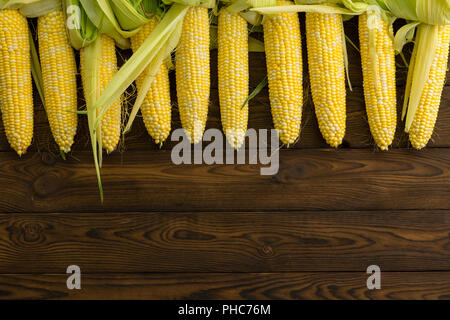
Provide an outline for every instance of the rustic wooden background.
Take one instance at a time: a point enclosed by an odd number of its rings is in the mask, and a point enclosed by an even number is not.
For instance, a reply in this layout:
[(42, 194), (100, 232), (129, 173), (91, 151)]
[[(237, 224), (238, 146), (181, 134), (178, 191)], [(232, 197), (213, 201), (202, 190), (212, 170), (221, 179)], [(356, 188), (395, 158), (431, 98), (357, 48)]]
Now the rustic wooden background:
[[(118, 151), (105, 157), (102, 173), (105, 196), (104, 204), (100, 204), (85, 122), (80, 115), (80, 128), (73, 151), (65, 162), (60, 158), (50, 133), (44, 109), (37, 105), (34, 143), (28, 153), (20, 159), (10, 148), (1, 129), (0, 142), (0, 298), (84, 298), (132, 298), (171, 299), (192, 298), (213, 299), (218, 298), (293, 299), (316, 298), (347, 299), (450, 298), (450, 127), (450, 87), (444, 87), (441, 109), (433, 140), (425, 151), (411, 150), (400, 123), (393, 148), (388, 152), (377, 151), (371, 138), (364, 109), (359, 53), (349, 45), (350, 69), (354, 90), (348, 93), (347, 133), (343, 146), (336, 150), (327, 147), (319, 133), (306, 83), (303, 128), (300, 141), (289, 149), (281, 149), (279, 174), (272, 176), (260, 176), (260, 165), (172, 165), (170, 158), (171, 142), (159, 150), (146, 133), (141, 119), (137, 120), (131, 133), (126, 136)], [(267, 89), (250, 102), (249, 128), (272, 128)], [(216, 65), (217, 53), (212, 51), (212, 90), (208, 127), (221, 128), (218, 105)], [(264, 53), (251, 53), (251, 87), (255, 87), (265, 75)], [(382, 290), (366, 289), (366, 267), (373, 264), (380, 265), (382, 272)], [(73, 264), (80, 266), (82, 273), (82, 289), (69, 291), (66, 287), (66, 267)], [(406, 69), (398, 68), (398, 96), (402, 100)], [(346, 32), (357, 44), (356, 19), (346, 23)], [(173, 128), (180, 127), (174, 92)], [(308, 71), (305, 58), (305, 80)]]

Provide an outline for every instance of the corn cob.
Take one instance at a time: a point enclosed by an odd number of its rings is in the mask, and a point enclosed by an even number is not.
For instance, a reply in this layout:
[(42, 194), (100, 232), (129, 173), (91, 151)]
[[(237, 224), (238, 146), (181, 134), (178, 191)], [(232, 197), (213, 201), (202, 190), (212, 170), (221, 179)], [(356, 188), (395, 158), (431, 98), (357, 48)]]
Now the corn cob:
[(77, 128), (77, 101), (76, 64), (73, 50), (69, 42), (65, 28), (65, 18), (61, 9), (53, 12), (46, 14), (38, 18), (38, 37), (40, 58), (42, 69), (42, 76), (44, 87), (44, 94), (46, 110), (53, 136), (60, 149), (65, 152), (69, 152), (74, 140)]
[(315, 111), (321, 133), (328, 144), (333, 147), (337, 147), (341, 144), (345, 134), (346, 126), (346, 103), (345, 70), (343, 43), (342, 16), (338, 14), (306, 13), (306, 26), (308, 61), (312, 96), (315, 107)]
[[(377, 14), (373, 14), (363, 13), (359, 19), (359, 32), (361, 56), (366, 109), (369, 124), (372, 135), (376, 143), (381, 150), (387, 150), (392, 143), (395, 133), (397, 121), (396, 94), (395, 69), (395, 54), (393, 44), (393, 40), (389, 34), (394, 30)], [(372, 27), (374, 48), (377, 54), (371, 54), (371, 43), (369, 26)]]
[(218, 71), (219, 93), (222, 126), (227, 139), (231, 146), (237, 149), (240, 148), (244, 140), (247, 129), (248, 113), (248, 104), (242, 107), (248, 95), (249, 70), (248, 65), (248, 38), (247, 21), (238, 14), (232, 14), (226, 10), (222, 10), (219, 15), (218, 24)]
[[(101, 140), (102, 146), (108, 153), (113, 151), (116, 147), (120, 138), (121, 120), (121, 99), (119, 98), (113, 103), (103, 116), (100, 122), (101, 134)], [(98, 58), (98, 63), (99, 95), (100, 95), (118, 70), (117, 63), (117, 59), (115, 49), (115, 44), (114, 40), (105, 34), (101, 34), (101, 52)], [(85, 94), (86, 96), (85, 71), (84, 73), (85, 65), (84, 50), (83, 47), (80, 51), (80, 64), (83, 86), (85, 89)]]
[(432, 135), (437, 117), (443, 88), (445, 82), (446, 76), (450, 37), (450, 25), (446, 26), (439, 26), (438, 37), (438, 44), (428, 78), (421, 96), (420, 102), (409, 131), (409, 139), (413, 147), (420, 150), (426, 146)]
[[(302, 61), (301, 42), (299, 18), (297, 13), (282, 13), (275, 16), (266, 18), (263, 24), (264, 36), (264, 42), (266, 54), (267, 73), (269, 88), (269, 95), (274, 126), (278, 131), (281, 142), (288, 145), (295, 142), (299, 135), (301, 122), (303, 99), (302, 76)], [(289, 5), (293, 2), (287, 1), (277, 1), (278, 5)]]
[(185, 130), (188, 137), (192, 143), (197, 143), (201, 141), (206, 124), (208, 108), (210, 88), (209, 24), (208, 9), (203, 7), (190, 7), (187, 12), (184, 18), (180, 40), (177, 48), (175, 57), (176, 69), (176, 84), (179, 110), (182, 126)]
[(4, 127), (8, 141), (13, 149), (20, 155), (24, 154), (31, 143), (33, 134), (33, 105), (30, 54), (29, 32), (26, 18), (20, 14), (17, 10), (5, 9), (0, 11), (0, 103)]
[[(171, 114), (170, 87), (168, 73), (168, 69), (165, 63), (163, 63), (160, 68), (148, 91), (144, 100), (140, 108), (147, 131), (157, 144), (164, 142), (170, 133), (171, 127)], [(138, 49), (158, 23), (158, 19), (154, 16), (148, 23), (141, 27), (138, 33), (131, 38), (131, 45), (134, 52), (138, 50)], [(140, 90), (148, 72), (144, 71), (136, 80), (137, 89)]]

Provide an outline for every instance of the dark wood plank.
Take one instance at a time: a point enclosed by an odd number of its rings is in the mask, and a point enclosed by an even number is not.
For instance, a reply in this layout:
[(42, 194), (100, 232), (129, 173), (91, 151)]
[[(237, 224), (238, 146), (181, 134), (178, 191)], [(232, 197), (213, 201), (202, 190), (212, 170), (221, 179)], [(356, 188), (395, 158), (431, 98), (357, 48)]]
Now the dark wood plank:
[(90, 274), (82, 275), (82, 290), (67, 290), (66, 284), (67, 274), (22, 274), (0, 275), (0, 299), (163, 299), (167, 300), (176, 299), (267, 299), (334, 299), (345, 300), (364, 299), (450, 299), (450, 272), (422, 272), (418, 273), (400, 272), (391, 273), (387, 272), (382, 273), (380, 290), (370, 290), (366, 288), (367, 273), (308, 273), (232, 274), (228, 273), (212, 274), (116, 274), (94, 275)]
[(30, 153), (18, 160), (14, 153), (0, 153), (0, 185), (4, 186), (0, 202), (0, 212), (52, 212), (133, 211), (229, 211), (292, 210), (325, 210), (450, 209), (450, 149), (429, 148), (421, 151), (407, 150), (393, 150), (389, 152), (375, 152), (370, 150), (340, 149), (281, 150), (280, 155), (279, 172), (274, 176), (261, 175), (261, 168), (268, 166), (259, 164), (247, 165), (176, 165), (172, 163), (170, 151), (131, 152), (106, 156), (102, 170), (105, 201), (100, 203), (92, 157), (89, 152), (77, 154), (77, 158), (64, 161), (48, 153)]
[(121, 272), (293, 272), (316, 271), (365, 271), (368, 265), (377, 264), (385, 271), (401, 271), (450, 270), (450, 211), (400, 211), (316, 212), (202, 213), (131, 213), (113, 214), (109, 213), (61, 214), (0, 214), (0, 273), (63, 273), (69, 264), (77, 264), (87, 273)]

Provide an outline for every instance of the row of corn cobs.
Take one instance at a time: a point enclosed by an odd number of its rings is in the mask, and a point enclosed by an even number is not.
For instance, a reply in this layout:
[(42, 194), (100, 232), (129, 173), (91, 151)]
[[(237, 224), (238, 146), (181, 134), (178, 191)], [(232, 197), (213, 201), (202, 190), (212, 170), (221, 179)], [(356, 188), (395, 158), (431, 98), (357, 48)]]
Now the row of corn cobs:
[[(346, 87), (343, 18), (341, 14), (306, 12), (306, 33), (311, 90), (321, 134), (330, 146), (337, 147), (342, 143), (346, 127)], [(263, 27), (270, 100), (274, 126), (278, 130), (281, 142), (288, 145), (295, 143), (300, 133), (303, 100), (301, 31), (297, 12), (285, 12), (264, 17)], [(60, 9), (38, 17), (37, 36), (46, 110), (53, 136), (61, 151), (69, 152), (74, 140), (77, 124), (77, 97), (76, 78), (77, 70), (74, 53), (67, 36), (65, 13)], [(9, 143), (19, 155), (24, 154), (31, 143), (33, 134), (33, 109), (29, 33), (27, 20), (17, 9), (1, 9), (0, 14), (0, 99), (3, 122)], [(395, 67), (395, 56), (391, 25), (379, 16), (364, 13), (359, 16), (359, 31), (366, 109), (371, 132), (379, 149), (387, 150), (393, 141), (397, 122)], [(193, 144), (201, 140), (208, 113), (210, 74), (209, 65), (210, 22), (209, 9), (199, 6), (191, 6), (185, 14), (180, 38), (175, 53), (176, 81), (178, 104), (182, 125)], [(245, 102), (249, 94), (248, 24), (242, 15), (222, 8), (218, 13), (218, 68), (219, 98), (223, 130), (229, 143), (237, 149), (242, 145), (247, 127), (248, 106)], [(450, 25), (438, 26), (438, 45), (435, 50), (428, 78), (421, 93), (419, 106), (408, 129), (411, 145), (419, 149), (425, 147), (431, 136), (437, 116), (442, 89), (445, 82), (450, 35)], [(162, 63), (140, 109), (148, 132), (158, 144), (164, 142), (171, 132), (171, 112), (170, 89), (167, 65)], [(121, 102), (119, 98), (108, 110), (101, 120), (103, 148), (110, 152), (115, 149), (120, 137), (121, 125)], [(98, 71), (101, 79), (100, 91), (106, 87), (117, 71), (117, 62), (114, 40), (103, 33), (101, 37), (101, 52)], [(155, 18), (143, 26), (131, 39), (131, 48), (136, 51), (160, 20)], [(82, 82), (85, 87), (84, 63), (82, 47), (80, 54)], [(145, 78), (145, 69), (136, 80), (138, 92)], [(280, 6), (292, 5), (287, 1), (277, 1)]]

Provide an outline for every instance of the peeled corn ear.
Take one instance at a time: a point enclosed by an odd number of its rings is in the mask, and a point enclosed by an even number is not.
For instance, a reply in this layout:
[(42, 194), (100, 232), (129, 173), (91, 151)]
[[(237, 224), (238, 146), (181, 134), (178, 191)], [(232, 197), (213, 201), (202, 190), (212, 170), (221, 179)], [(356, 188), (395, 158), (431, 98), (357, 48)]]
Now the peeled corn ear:
[(24, 154), (31, 143), (33, 135), (33, 105), (32, 88), (30, 46), (29, 33), (27, 19), (16, 10), (6, 9), (0, 10), (0, 103), (4, 127), (8, 141), (13, 149), (20, 155)]
[(208, 9), (203, 7), (190, 7), (187, 11), (183, 21), (181, 36), (176, 50), (175, 59), (176, 81), (178, 104), (182, 126), (191, 142), (196, 143), (200, 142), (203, 136), (207, 119), (210, 89), (210, 57), (209, 20)]
[(221, 118), (223, 129), (229, 143), (233, 147), (237, 149), (243, 144), (247, 129), (248, 115), (248, 104), (243, 105), (248, 96), (249, 77), (248, 58), (248, 37), (247, 22), (238, 14), (232, 14), (226, 10), (222, 10), (219, 15), (218, 26), (218, 75)]
[(393, 40), (390, 35), (392, 28), (377, 14), (363, 13), (359, 19), (359, 31), (365, 102), (369, 125), (373, 137), (378, 147), (382, 150), (387, 150), (393, 141), (396, 129), (397, 121), (395, 62), (395, 54)]
[(434, 55), (432, 64), (427, 81), (422, 92), (419, 105), (413, 119), (409, 132), (409, 139), (413, 147), (417, 149), (421, 149), (425, 147), (432, 136), (438, 113), (443, 87), (445, 83), (447, 68), (450, 37), (450, 25), (438, 27), (438, 45)]
[(41, 63), (44, 94), (46, 110), (53, 136), (60, 149), (65, 152), (69, 152), (73, 143), (77, 128), (77, 93), (76, 74), (77, 70), (74, 53), (69, 41), (66, 31), (65, 20), (65, 16), (61, 9), (46, 14), (38, 18), (38, 34), (40, 61)]
[[(271, 17), (267, 17), (263, 23), (267, 70), (269, 89), (269, 95), (274, 126), (278, 131), (281, 142), (288, 145), (294, 143), (297, 139), (300, 133), (300, 129), (303, 103), (302, 70), (303, 70), (301, 45), (300, 26), (298, 15), (297, 13), (282, 13)], [(287, 1), (278, 1), (278, 5), (289, 5), (293, 2)]]
[(333, 147), (337, 147), (341, 144), (345, 134), (346, 126), (346, 104), (345, 71), (343, 41), (343, 29), (342, 15), (338, 14), (314, 13), (306, 12), (306, 26), (309, 72), (311, 85), (311, 89), (316, 115), (321, 133), (328, 144)]

